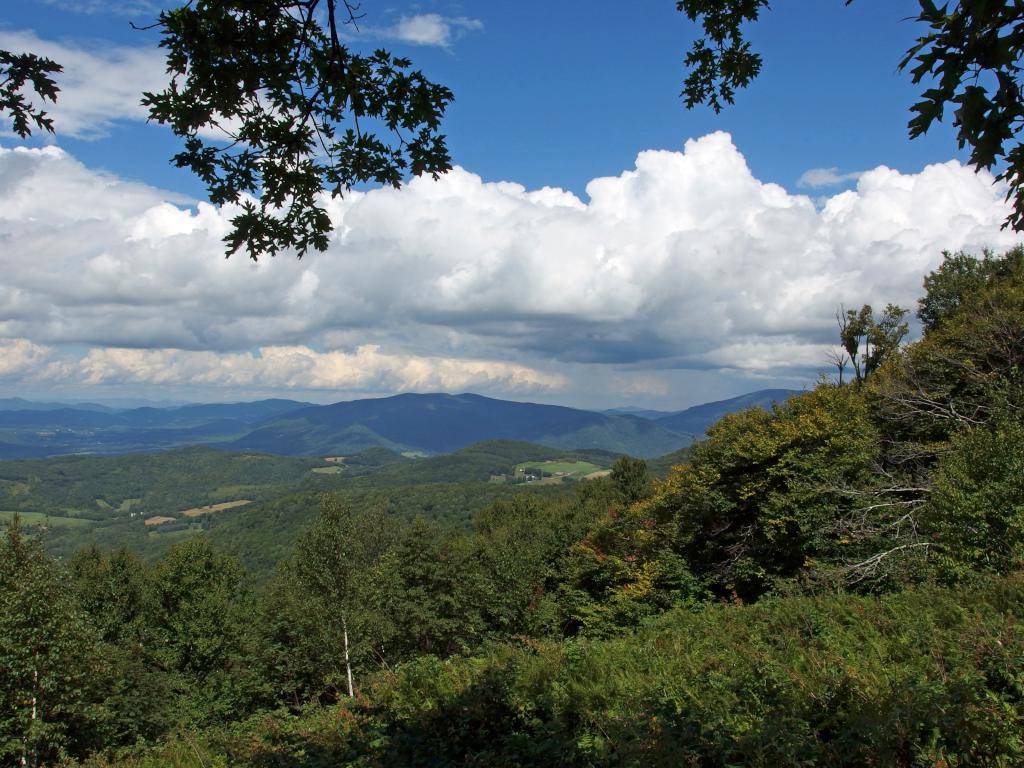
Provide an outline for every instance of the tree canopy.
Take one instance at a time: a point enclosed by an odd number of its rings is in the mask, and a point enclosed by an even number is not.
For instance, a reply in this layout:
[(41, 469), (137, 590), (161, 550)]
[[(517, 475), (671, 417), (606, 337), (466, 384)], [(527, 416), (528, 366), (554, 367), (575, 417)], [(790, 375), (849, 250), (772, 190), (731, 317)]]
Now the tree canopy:
[[(292, 247), (300, 257), (310, 249), (326, 250), (332, 225), (319, 196), (323, 190), (337, 197), (357, 183), (369, 181), (399, 186), (407, 172), (437, 176), (450, 168), (450, 159), (440, 127), (441, 116), (453, 98), (451, 91), (411, 69), (411, 62), (380, 49), (368, 56), (352, 52), (342, 41), (338, 25), (357, 23), (357, 6), (344, 0), (294, 0), (270, 3), (247, 0), (200, 0), (160, 14), (158, 22), (171, 80), (164, 92), (143, 94), (152, 120), (168, 125), (186, 144), (172, 161), (191, 170), (206, 184), (211, 202), (242, 205), (225, 240), (230, 254), (243, 247), (252, 259)], [(221, 140), (208, 138), (213, 130)]]

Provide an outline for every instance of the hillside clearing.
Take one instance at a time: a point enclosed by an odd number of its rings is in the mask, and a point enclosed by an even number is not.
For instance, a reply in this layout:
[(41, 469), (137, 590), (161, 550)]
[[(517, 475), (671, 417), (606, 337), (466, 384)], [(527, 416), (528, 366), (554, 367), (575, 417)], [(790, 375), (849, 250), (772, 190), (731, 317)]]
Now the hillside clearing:
[(608, 472), (601, 467), (585, 461), (546, 460), (542, 461), (523, 462), (515, 466), (514, 477), (514, 482), (555, 483), (560, 482), (566, 478), (577, 480), (586, 479), (591, 476), (600, 477), (602, 472)]
[(339, 474), (344, 471), (344, 467), (335, 465), (336, 466), (318, 467), (311, 469), (311, 473), (317, 474), (332, 475)]
[(252, 501), (243, 499), (191, 508), (180, 513), (185, 517), (194, 518), (246, 505), (253, 503)]

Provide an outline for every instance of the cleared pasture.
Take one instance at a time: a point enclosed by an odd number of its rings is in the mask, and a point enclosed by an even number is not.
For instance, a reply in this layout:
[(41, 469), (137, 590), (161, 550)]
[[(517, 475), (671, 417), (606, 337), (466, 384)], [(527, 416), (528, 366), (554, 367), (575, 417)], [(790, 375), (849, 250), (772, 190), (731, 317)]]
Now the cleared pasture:
[(183, 510), (180, 514), (189, 518), (193, 518), (243, 506), (254, 503), (250, 500), (243, 499), (239, 500), (201, 506)]
[(547, 460), (541, 461), (524, 462), (515, 466), (515, 477), (522, 477), (528, 469), (538, 469), (552, 476), (542, 481), (538, 480), (537, 482), (559, 481), (563, 478), (567, 477), (577, 480), (585, 479), (589, 476), (602, 476), (598, 474), (607, 470), (590, 462), (582, 461)]
[(334, 465), (336, 466), (318, 467), (311, 469), (311, 473), (315, 474), (334, 475), (342, 473), (345, 469), (341, 466)]

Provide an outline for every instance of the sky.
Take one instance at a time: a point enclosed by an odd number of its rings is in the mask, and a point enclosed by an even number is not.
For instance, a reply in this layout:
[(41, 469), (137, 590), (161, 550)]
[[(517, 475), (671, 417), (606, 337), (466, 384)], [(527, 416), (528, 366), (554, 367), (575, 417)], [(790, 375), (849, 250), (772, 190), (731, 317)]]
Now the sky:
[(915, 305), (924, 275), (940, 263), (943, 251), (1005, 249), (1019, 238), (999, 227), (1007, 214), (1003, 190), (988, 172), (974, 173), (946, 124), (911, 142), (905, 128), (918, 89), (896, 65), (917, 34), (914, 0), (787, 0), (774, 7), (749, 34), (766, 61), (761, 77), (720, 115), (682, 105), (683, 57), (696, 31), (671, 0), (629, 4), (601, 0), (365, 2), (353, 49), (389, 48), (456, 93), (443, 125), (456, 168), (440, 180), (415, 179), (400, 190), (363, 188), (327, 203), (335, 227), (328, 252), (251, 261), (240, 255), (225, 260), (221, 241), (233, 211), (207, 204), (201, 182), (168, 163), (180, 144), (165, 128), (147, 123), (139, 94), (166, 84), (157, 32), (132, 29), (152, 22), (161, 4), (147, 0), (5, 0), (0, 11), (0, 49), (42, 53), (64, 64), (53, 138), (19, 139), (0, 133), (0, 395), (38, 399), (232, 401), (272, 396), (326, 402), (407, 392), (470, 391), (496, 397), (596, 408), (630, 405), (671, 411), (768, 387), (809, 388), (829, 367), (839, 306)]

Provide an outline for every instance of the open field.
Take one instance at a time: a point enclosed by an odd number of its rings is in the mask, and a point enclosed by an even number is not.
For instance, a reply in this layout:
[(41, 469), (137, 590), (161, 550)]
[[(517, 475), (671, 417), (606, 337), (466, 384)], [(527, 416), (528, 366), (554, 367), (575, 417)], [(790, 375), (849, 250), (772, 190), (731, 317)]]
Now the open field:
[(42, 525), (54, 527), (79, 527), (88, 526), (92, 521), (86, 519), (52, 516), (38, 512), (24, 512), (0, 511), (0, 521), (5, 523), (11, 520), (15, 514), (19, 514), (23, 525), (30, 526), (38, 526)]
[(243, 499), (191, 508), (180, 512), (184, 517), (194, 518), (250, 504), (252, 501)]
[(515, 468), (515, 475), (517, 479), (523, 477), (528, 469), (538, 469), (551, 476), (534, 482), (560, 482), (563, 478), (568, 477), (576, 480), (585, 479), (589, 476), (599, 477), (601, 472), (605, 471), (600, 466), (584, 461), (568, 461), (550, 460), (538, 462), (536, 461), (519, 463)]
[(315, 474), (322, 474), (329, 475), (342, 473), (344, 470), (343, 466), (333, 465), (335, 466), (319, 467), (314, 468), (310, 471)]
[(176, 518), (165, 516), (154, 516), (145, 519), (144, 524), (149, 527), (161, 525), (167, 523), (171, 523), (176, 522)]
[(129, 513), (134, 505), (138, 503), (141, 499), (137, 498), (131, 498), (123, 500), (116, 508), (102, 498), (97, 498), (95, 501), (98, 508), (99, 508), (105, 511), (113, 511), (125, 514)]

